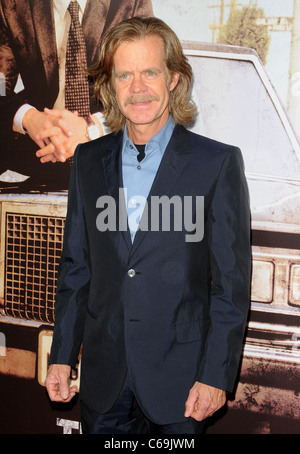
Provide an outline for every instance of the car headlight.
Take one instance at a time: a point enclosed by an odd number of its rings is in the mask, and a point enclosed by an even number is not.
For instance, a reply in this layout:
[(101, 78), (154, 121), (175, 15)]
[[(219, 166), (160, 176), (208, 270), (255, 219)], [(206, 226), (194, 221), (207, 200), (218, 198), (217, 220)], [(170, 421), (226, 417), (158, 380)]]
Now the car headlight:
[(290, 288), (289, 289), (289, 302), (290, 304), (300, 306), (300, 265), (292, 265), (291, 268)]
[[(264, 303), (271, 303), (273, 300), (273, 293), (274, 271), (274, 265), (272, 262), (256, 260), (253, 260), (252, 267), (252, 272), (251, 295), (251, 300), (254, 301)], [(299, 282), (300, 280), (300, 272), (299, 274)], [(299, 291), (300, 293), (300, 286)]]

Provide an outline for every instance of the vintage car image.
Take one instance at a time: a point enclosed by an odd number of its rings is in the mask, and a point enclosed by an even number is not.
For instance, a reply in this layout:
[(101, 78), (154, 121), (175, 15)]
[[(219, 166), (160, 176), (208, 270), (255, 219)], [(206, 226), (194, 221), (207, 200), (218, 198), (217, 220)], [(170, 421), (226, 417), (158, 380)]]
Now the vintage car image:
[[(252, 222), (252, 270), (251, 309), (239, 382), (234, 399), (229, 404), (229, 411), (222, 421), (225, 433), (232, 430), (228, 419), (238, 417), (240, 431), (249, 431), (249, 412), (253, 423), (252, 431), (272, 433), (296, 431), (299, 419), (299, 348), (300, 344), (299, 317), (300, 297), (299, 288), (300, 256), (299, 252), (300, 186), (300, 152), (298, 140), (262, 64), (253, 50), (235, 47), (191, 44), (192, 50), (188, 51), (196, 77), (194, 96), (199, 108), (199, 118), (193, 129), (197, 132), (239, 146), (243, 154), (250, 195)], [(217, 423), (211, 430), (221, 430)]]
[[(207, 433), (299, 433), (300, 403), (300, 146), (287, 114), (256, 52), (246, 48), (196, 42), (183, 42), (184, 49), (194, 71), (193, 98), (198, 108), (197, 122), (190, 127), (195, 132), (239, 147), (242, 151), (250, 194), (252, 225), (252, 272), (251, 307), (239, 377), (235, 392), (224, 409), (220, 410), (209, 422)], [(2, 414), (1, 433), (80, 433), (78, 401), (62, 406), (50, 403), (44, 385), (53, 326), (56, 278), (62, 244), (67, 203), (67, 192), (18, 194), (17, 182), (12, 193), (7, 186), (0, 189), (0, 377), (2, 385), (1, 408)], [(80, 362), (73, 378), (79, 383)]]

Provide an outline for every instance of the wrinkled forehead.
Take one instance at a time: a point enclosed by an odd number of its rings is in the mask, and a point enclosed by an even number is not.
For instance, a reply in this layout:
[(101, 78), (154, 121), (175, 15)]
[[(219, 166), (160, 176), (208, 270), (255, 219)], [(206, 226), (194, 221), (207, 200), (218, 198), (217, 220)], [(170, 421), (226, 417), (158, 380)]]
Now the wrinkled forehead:
[(165, 67), (166, 60), (164, 43), (161, 37), (157, 35), (149, 35), (149, 36), (123, 41), (116, 49), (113, 56), (112, 66), (113, 72), (117, 69), (127, 69), (134, 66), (137, 67), (141, 66), (152, 67)]

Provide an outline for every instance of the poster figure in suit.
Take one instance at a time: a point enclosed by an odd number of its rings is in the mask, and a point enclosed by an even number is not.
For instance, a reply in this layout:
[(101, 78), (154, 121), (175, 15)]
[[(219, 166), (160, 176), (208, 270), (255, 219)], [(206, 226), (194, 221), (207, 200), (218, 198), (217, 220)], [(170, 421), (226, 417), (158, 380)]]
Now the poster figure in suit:
[[(92, 80), (89, 80), (88, 95), (88, 105), (81, 115), (77, 106), (67, 105), (66, 91), (69, 84), (66, 80), (68, 69), (66, 59), (69, 31), (76, 20), (80, 23), (83, 44), (86, 51), (85, 60), (78, 61), (83, 70), (94, 65), (97, 60), (99, 47), (103, 33), (122, 20), (135, 15), (148, 16), (153, 15), (151, 0), (78, 0), (78, 19), (71, 19), (68, 0), (32, 0), (26, 1), (0, 0), (0, 72), (5, 75), (5, 96), (0, 97), (1, 140), (0, 173), (0, 187), (4, 188), (8, 169), (18, 173), (18, 192), (25, 192), (31, 189), (51, 190), (68, 188), (70, 164), (67, 160), (72, 155), (77, 144), (106, 133), (101, 114), (101, 103), (93, 98)], [(82, 91), (76, 91), (73, 86), (71, 90), (80, 100)], [(79, 49), (73, 48), (70, 52), (74, 56)], [(72, 72), (69, 80), (76, 78), (76, 73)], [(8, 189), (15, 185), (7, 184)]]
[[(102, 42), (99, 65), (94, 69), (96, 96), (103, 100), (105, 117), (113, 133), (79, 146), (74, 154), (63, 250), (58, 280), (53, 340), (46, 386), (52, 401), (69, 402), (77, 391), (67, 383), (71, 368), (75, 366), (82, 345), (80, 390), (83, 433), (174, 433), (203, 433), (204, 421), (226, 403), (226, 393), (233, 390), (238, 369), (249, 305), (250, 269), (250, 209), (241, 153), (239, 149), (190, 132), (184, 125), (190, 124), (196, 112), (190, 97), (192, 71), (177, 36), (162, 20), (153, 18), (130, 18), (110, 30)], [(154, 211), (158, 198), (166, 203), (162, 211)], [(176, 211), (175, 204), (182, 201), (182, 210)], [(170, 222), (168, 228), (163, 227), (167, 216)], [(178, 218), (183, 209), (186, 221)], [(174, 211), (167, 203), (172, 200)], [(188, 196), (191, 203), (185, 206)]]

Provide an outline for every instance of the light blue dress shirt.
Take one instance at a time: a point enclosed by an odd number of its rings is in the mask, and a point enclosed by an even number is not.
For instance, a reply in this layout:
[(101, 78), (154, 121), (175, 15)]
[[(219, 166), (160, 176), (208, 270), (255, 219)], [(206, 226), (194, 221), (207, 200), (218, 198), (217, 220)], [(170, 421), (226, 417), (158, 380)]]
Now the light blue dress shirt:
[(145, 149), (145, 158), (139, 163), (137, 159), (138, 151), (127, 135), (127, 126), (125, 125), (123, 140), (122, 155), (122, 173), (125, 198), (125, 202), (127, 209), (128, 223), (132, 241), (138, 228), (141, 217), (144, 209), (145, 203), (149, 193), (164, 153), (173, 132), (175, 124), (170, 116), (167, 122), (161, 130), (152, 138), (147, 143)]

